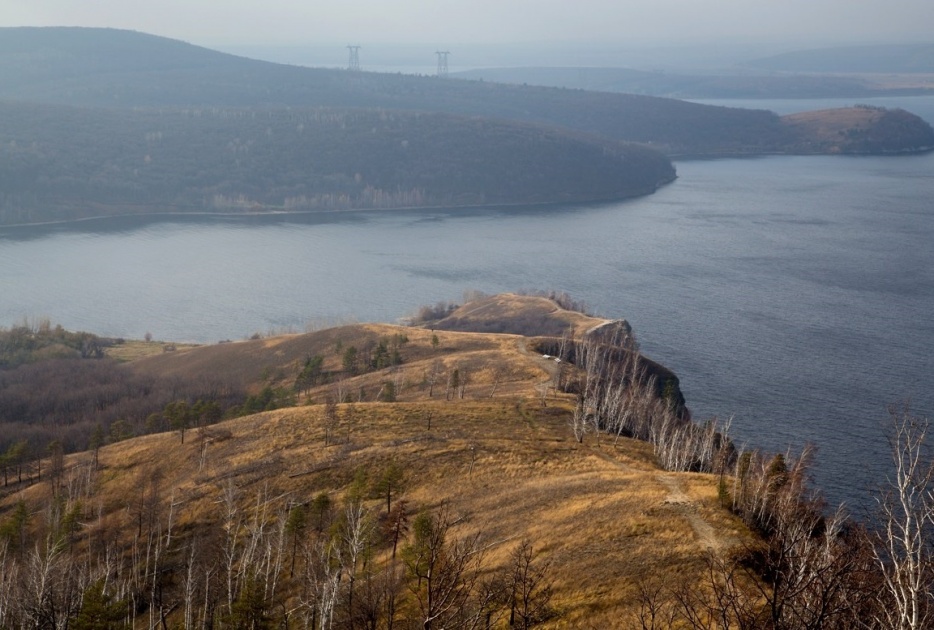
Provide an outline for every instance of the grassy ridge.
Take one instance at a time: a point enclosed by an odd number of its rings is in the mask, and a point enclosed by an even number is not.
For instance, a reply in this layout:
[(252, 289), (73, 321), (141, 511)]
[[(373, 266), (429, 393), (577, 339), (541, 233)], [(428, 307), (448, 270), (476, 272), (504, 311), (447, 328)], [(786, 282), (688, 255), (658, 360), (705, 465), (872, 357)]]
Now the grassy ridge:
[[(508, 569), (512, 553), (524, 539), (530, 541), (552, 589), (550, 627), (633, 627), (641, 604), (640, 583), (696, 586), (704, 580), (707, 550), (722, 554), (754, 539), (745, 527), (719, 504), (715, 476), (660, 472), (649, 444), (592, 436), (578, 444), (568, 427), (575, 396), (552, 390), (542, 399), (540, 383), (550, 381), (555, 363), (533, 351), (534, 340), (515, 334), (484, 334), (367, 324), (312, 333), (186, 349), (138, 359), (124, 366), (138, 374), (185, 381), (204, 373), (256, 386), (289, 383), (308, 354), (324, 354), (323, 369), (339, 373), (348, 347), (363, 348), (404, 331), (403, 364), (349, 375), (310, 388), (296, 407), (269, 411), (187, 432), (185, 439), (176, 431), (132, 438), (65, 458), (60, 473), (47, 458), (42, 482), (20, 485), (0, 500), (0, 525), (9, 528), (20, 505), (26, 505), (27, 525), (0, 566), (12, 572), (28, 542), (60, 527), (56, 515), (74, 514), (78, 529), (69, 530), (62, 557), (96, 557), (107, 543), (111, 560), (124, 568), (113, 584), (131, 584), (145, 540), (163, 539), (171, 522), (171, 539), (161, 551), (159, 605), (164, 604), (169, 623), (180, 622), (186, 566), (222, 566), (222, 552), (211, 559), (210, 544), (219, 550), (230, 531), (242, 532), (237, 554), (244, 553), (262, 523), (261, 545), (276, 545), (276, 533), (296, 504), (313, 504), (324, 494), (334, 507), (320, 531), (312, 518), (298, 549), (341, 534), (343, 507), (359, 499), (373, 523), (383, 523), (387, 514), (385, 494), (377, 489), (379, 479), (393, 466), (403, 471), (392, 501), (406, 501), (413, 519), (421, 512), (435, 513), (445, 504), (457, 520), (451, 535), (463, 539), (477, 535), (483, 550), (482, 575), (490, 579)], [(462, 327), (512, 313), (512, 325), (541, 321), (530, 314), (544, 313), (583, 332), (606, 321), (567, 311), (542, 298), (495, 296), (454, 311)], [(268, 614), (275, 620), (282, 610), (299, 611), (306, 557), (300, 555), (296, 577), (283, 565)], [(379, 528), (374, 532), (366, 563), (381, 572), (391, 566), (391, 546)], [(411, 581), (401, 592), (396, 620), (403, 627), (417, 619), (416, 590)], [(374, 402), (379, 386), (395, 381), (396, 402)], [(507, 626), (508, 609), (496, 604), (493, 627)], [(437, 366), (444, 375), (431, 393), (427, 374)], [(464, 388), (451, 390), (451, 376), (456, 368)], [(332, 404), (326, 400), (342, 391), (351, 402)], [(148, 602), (144, 579), (136, 596)], [(145, 604), (139, 604), (139, 620), (149, 615)], [(401, 547), (413, 544), (413, 533), (405, 536)], [(205, 557), (195, 564), (195, 545)], [(240, 525), (231, 530), (231, 509)], [(288, 558), (291, 541), (280, 551)]]

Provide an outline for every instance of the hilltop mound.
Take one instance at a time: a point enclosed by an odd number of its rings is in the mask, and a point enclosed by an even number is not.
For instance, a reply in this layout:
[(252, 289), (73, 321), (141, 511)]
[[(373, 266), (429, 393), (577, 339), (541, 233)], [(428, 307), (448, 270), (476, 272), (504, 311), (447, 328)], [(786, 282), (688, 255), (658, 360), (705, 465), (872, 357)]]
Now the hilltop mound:
[[(868, 106), (858, 106), (849, 108), (806, 112), (784, 116), (782, 120), (799, 138), (799, 152), (861, 154), (902, 153), (908, 151), (924, 151), (934, 149), (934, 129), (912, 114), (900, 109), (891, 110)], [(914, 149), (906, 149), (908, 139), (917, 144)]]
[(531, 336), (552, 336), (559, 337), (566, 333), (580, 335), (589, 329), (600, 325), (608, 320), (591, 316), (581, 311), (563, 307), (554, 299), (542, 296), (532, 296), (504, 293), (471, 300), (465, 304), (443, 313), (443, 317), (426, 321), (422, 325), (433, 329), (470, 332), (503, 333)]

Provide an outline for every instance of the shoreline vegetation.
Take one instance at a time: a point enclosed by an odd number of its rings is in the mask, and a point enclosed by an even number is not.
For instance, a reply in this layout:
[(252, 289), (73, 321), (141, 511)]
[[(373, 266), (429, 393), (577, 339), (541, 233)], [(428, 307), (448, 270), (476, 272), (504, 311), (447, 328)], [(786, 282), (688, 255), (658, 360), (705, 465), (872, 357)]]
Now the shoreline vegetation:
[[(85, 615), (109, 615), (111, 624), (235, 627), (302, 623), (330, 628), (362, 627), (366, 618), (405, 627), (506, 628), (519, 617), (527, 628), (625, 624), (632, 628), (684, 627), (809, 628), (893, 628), (916, 613), (921, 628), (933, 612), (929, 586), (934, 562), (923, 525), (934, 516), (923, 440), (930, 426), (906, 407), (890, 409), (895, 478), (879, 491), (880, 514), (860, 523), (827, 506), (807, 482), (813, 451), (768, 453), (736, 446), (729, 438), (729, 422), (691, 419), (674, 374), (642, 356), (628, 322), (594, 317), (564, 293), (475, 295), (458, 304), (423, 306), (408, 327), (364, 323), (302, 334), (166, 350), (114, 365), (103, 356), (108, 344), (88, 333), (70, 333), (46, 321), (2, 331), (1, 409), (36, 412), (65, 400), (45, 442), (25, 438), (5, 419), (0, 456), (0, 626), (23, 627), (52, 614), (77, 623)], [(455, 603), (437, 610), (429, 576), (456, 589)], [(80, 397), (119, 413), (106, 423), (80, 410)], [(80, 444), (62, 430), (62, 419), (86, 419)], [(45, 378), (42, 401), (11, 402)], [(160, 400), (151, 412), (125, 405), (149, 397)], [(38, 594), (26, 589), (38, 572), (48, 577)], [(75, 377), (89, 367), (94, 378)]]
[[(196, 218), (219, 218), (284, 217), (294, 216), (378, 212), (388, 211), (393, 212), (438, 212), (464, 210), (493, 210), (513, 208), (545, 208), (565, 206), (572, 202), (560, 201), (543, 201), (541, 202), (519, 202), (478, 205), (474, 204), (434, 206), (366, 207), (351, 207), (343, 209), (287, 210), (280, 207), (256, 208), (241, 211), (173, 210), (160, 210), (118, 214), (105, 214), (69, 219), (53, 220), (29, 223), (0, 224), (0, 234), (5, 230), (9, 230), (76, 225), (101, 221), (128, 219), (150, 219), (156, 222), (162, 218), (170, 219), (175, 217)], [(626, 197), (574, 201), (574, 205), (595, 206), (615, 203), (637, 198), (651, 193), (641, 193)], [(661, 182), (656, 186), (655, 191), (676, 181), (678, 175), (674, 175), (670, 180)]]

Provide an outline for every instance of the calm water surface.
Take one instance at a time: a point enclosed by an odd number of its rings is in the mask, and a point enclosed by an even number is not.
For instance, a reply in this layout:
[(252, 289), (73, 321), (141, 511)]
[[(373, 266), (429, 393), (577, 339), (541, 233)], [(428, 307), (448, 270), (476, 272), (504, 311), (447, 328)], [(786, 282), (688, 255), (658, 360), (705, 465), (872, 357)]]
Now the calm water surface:
[[(466, 288), (489, 292), (550, 288), (567, 291), (603, 315), (630, 319), (646, 353), (677, 371), (694, 417), (733, 416), (733, 436), (752, 445), (781, 450), (811, 442), (820, 448), (816, 482), (834, 499), (857, 504), (886, 463), (882, 430), (887, 404), (910, 399), (918, 413), (934, 415), (931, 357), (934, 351), (934, 155), (881, 158), (795, 157), (679, 162), (679, 180), (650, 197), (611, 205), (491, 210), (375, 212), (240, 219), (185, 218), (172, 221), (110, 220), (56, 228), (0, 229), (0, 324), (47, 316), (67, 327), (117, 336), (212, 342), (275, 329), (302, 330), (308, 321), (368, 320), (393, 321), (427, 302), (458, 299)], [(929, 111), (934, 120), (934, 98), (905, 108)]]

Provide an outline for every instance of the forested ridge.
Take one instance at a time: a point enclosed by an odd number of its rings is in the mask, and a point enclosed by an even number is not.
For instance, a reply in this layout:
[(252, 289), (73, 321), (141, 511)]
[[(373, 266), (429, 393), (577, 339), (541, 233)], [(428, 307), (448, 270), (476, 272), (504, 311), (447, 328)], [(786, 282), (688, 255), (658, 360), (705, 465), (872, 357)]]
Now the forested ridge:
[(786, 137), (777, 116), (770, 112), (700, 105), (673, 99), (444, 79), (435, 77), (297, 67), (245, 59), (151, 35), (108, 29), (53, 28), (47, 29), (0, 29), (0, 99), (102, 107), (358, 107), (440, 112), (539, 123), (567, 128), (616, 140), (646, 143), (670, 152), (759, 152), (773, 148)]
[[(671, 155), (713, 155), (794, 152), (796, 140), (773, 112), (703, 105), (667, 98), (579, 90), (446, 79), (435, 77), (297, 67), (246, 59), (147, 34), (107, 29), (0, 29), (0, 98), (95, 107), (359, 107), (439, 112), (532, 122), (573, 129), (606, 138), (648, 144)], [(917, 119), (919, 131), (927, 125)]]
[(223, 212), (266, 210), (297, 211), (611, 200), (649, 193), (674, 178), (674, 169), (665, 157), (648, 149), (532, 125), (436, 114), (379, 110), (190, 108), (186, 109), (106, 110), (3, 102), (0, 106), (0, 222), (9, 224), (161, 210)]

